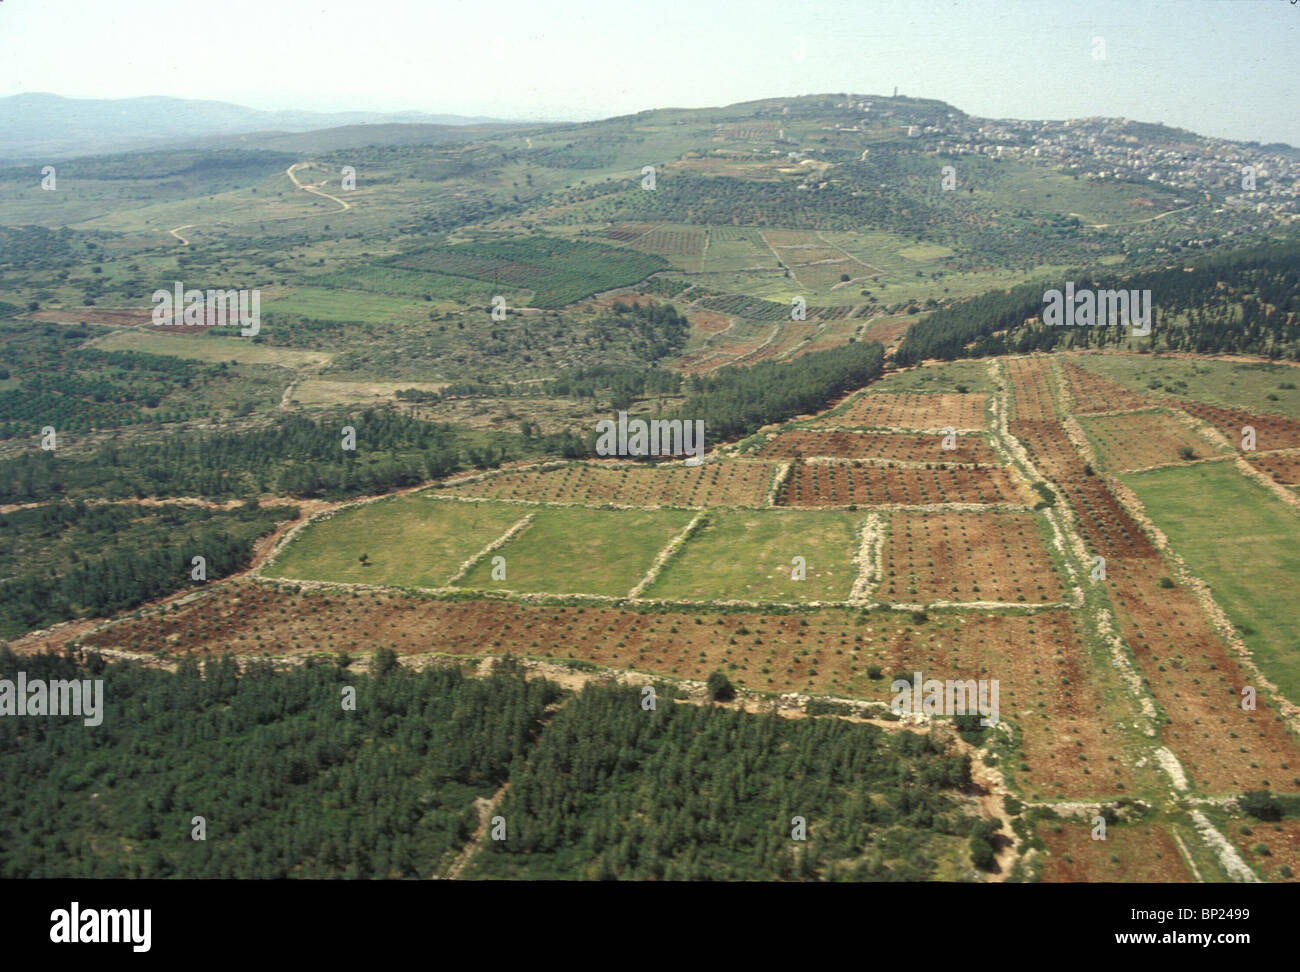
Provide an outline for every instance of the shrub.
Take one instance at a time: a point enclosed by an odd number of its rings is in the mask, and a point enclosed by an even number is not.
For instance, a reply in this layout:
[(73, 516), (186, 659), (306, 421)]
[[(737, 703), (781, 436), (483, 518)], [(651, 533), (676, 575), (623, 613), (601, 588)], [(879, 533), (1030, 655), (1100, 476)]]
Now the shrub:
[(1276, 821), (1282, 818), (1282, 807), (1271, 792), (1265, 789), (1248, 791), (1238, 800), (1238, 805), (1241, 811), (1259, 820)]
[(716, 670), (709, 675), (706, 685), (709, 697), (714, 701), (732, 701), (735, 697), (735, 689), (724, 672)]

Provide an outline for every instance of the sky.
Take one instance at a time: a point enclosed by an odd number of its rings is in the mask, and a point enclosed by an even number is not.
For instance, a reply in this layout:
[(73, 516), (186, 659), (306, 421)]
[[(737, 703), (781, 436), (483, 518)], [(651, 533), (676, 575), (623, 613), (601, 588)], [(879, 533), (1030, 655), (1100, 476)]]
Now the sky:
[(72, 97), (169, 96), (221, 100), (267, 109), (419, 111), (533, 120), (586, 120), (662, 107), (704, 107), (770, 97), (829, 92), (900, 94), (944, 100), (971, 114), (988, 117), (1059, 118), (1104, 115), (1159, 122), (1218, 137), (1300, 145), (1300, 94), (1296, 85), (1300, 37), (1300, 3), (1284, 0), (800, 0), (372, 0), (327, 3), (298, 0), (0, 0), (0, 95), (45, 91)]

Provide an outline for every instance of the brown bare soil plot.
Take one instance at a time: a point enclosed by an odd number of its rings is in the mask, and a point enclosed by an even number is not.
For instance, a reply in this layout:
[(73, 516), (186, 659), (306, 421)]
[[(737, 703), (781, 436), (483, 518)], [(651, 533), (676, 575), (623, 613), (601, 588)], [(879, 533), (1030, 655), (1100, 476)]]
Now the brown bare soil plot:
[(1241, 709), (1241, 687), (1252, 684), (1191, 593), (1181, 586), (1161, 587), (1160, 580), (1167, 572), (1160, 559), (1108, 558), (1106, 585), (1116, 609), (1120, 633), (1133, 652), (1153, 695), (1169, 719), (1161, 738), (1180, 759), (1192, 783), (1209, 793), (1228, 793), (1261, 788), (1300, 793), (1300, 745), (1287, 731), (1283, 720), (1260, 694), (1255, 712)]
[(406, 655), (436, 653), (460, 656), (511, 654), (593, 662), (601, 666), (700, 680), (722, 667), (738, 685), (755, 691), (833, 694), (888, 704), (893, 696), (889, 677), (871, 679), (867, 669), (874, 664), (887, 673), (921, 671), (925, 678), (999, 678), (999, 716), (1029, 726), (1022, 745), (1026, 768), (1012, 771), (1034, 793), (1060, 798), (1123, 790), (1129, 779), (1098, 695), (1084, 666), (1075, 660), (1077, 636), (1069, 611), (1049, 611), (1027, 616), (983, 614), (911, 624), (908, 614), (834, 609), (787, 614), (632, 611), (590, 606), (524, 604), (505, 600), (455, 601), (384, 591), (352, 589), (295, 589), (291, 586), (236, 582), (161, 614), (127, 618), (84, 638), (85, 647), (215, 657), (227, 652), (254, 657), (371, 652), (384, 647)]
[(886, 318), (868, 326), (863, 334), (864, 339), (878, 341), (887, 348), (891, 348), (894, 343), (899, 340), (910, 325), (911, 320), (907, 318), (898, 319)]
[[(1289, 819), (1273, 822), (1260, 821), (1246, 816), (1239, 816), (1230, 819), (1221, 830), (1236, 846), (1244, 859), (1254, 866), (1267, 880), (1275, 882), (1300, 882), (1300, 819)], [(1250, 833), (1242, 833), (1242, 826), (1248, 827)], [(1284, 867), (1290, 870), (1289, 876), (1281, 871)]]
[(1249, 456), (1248, 461), (1267, 474), (1278, 483), (1289, 486), (1295, 486), (1300, 485), (1300, 453), (1294, 452), (1278, 452), (1276, 453), (1266, 453)]
[(939, 433), (924, 434), (859, 432), (842, 430), (794, 429), (778, 434), (757, 452), (761, 458), (784, 459), (807, 457), (826, 457), (859, 459), (872, 458), (911, 462), (997, 463), (998, 457), (982, 435), (960, 435), (955, 437), (955, 450), (942, 449), (944, 436)]
[(1063, 361), (1062, 366), (1062, 375), (1073, 400), (1073, 412), (1080, 415), (1103, 412), (1133, 410), (1152, 407), (1153, 399), (1136, 393), (1119, 383), (1090, 371), (1070, 361)]
[(889, 427), (921, 429), (983, 430), (987, 425), (985, 410), (988, 395), (975, 393), (882, 393), (863, 394), (852, 400), (842, 412), (824, 417), (819, 421), (827, 424), (851, 427)]
[(1039, 824), (1039, 833), (1047, 847), (1042, 874), (1042, 881), (1055, 883), (1148, 882), (1194, 882), (1195, 877), (1186, 866), (1174, 839), (1164, 828), (1154, 825), (1115, 826), (1108, 828), (1105, 840), (1093, 840), (1091, 824), (1074, 821), (1045, 821)]
[(890, 526), (883, 557), (883, 579), (875, 596), (889, 601), (909, 603), (939, 601), (1051, 602), (1064, 600), (1066, 593), (1051, 559), (1036, 518), (1030, 513), (894, 513), (890, 514)]
[(944, 503), (1011, 504), (1024, 502), (1004, 467), (962, 465), (926, 467), (874, 465), (863, 465), (855, 461), (827, 463), (797, 461), (783, 484), (777, 501), (778, 505), (815, 507), (819, 506), (924, 505)]
[(1180, 399), (1177, 406), (1187, 413), (1205, 421), (1221, 432), (1235, 447), (1240, 448), (1243, 437), (1242, 428), (1249, 425), (1255, 429), (1256, 438), (1255, 449), (1261, 451), (1300, 448), (1300, 422), (1283, 416), (1264, 413), (1253, 413), (1240, 409), (1229, 409)]
[(1007, 360), (1006, 367), (1012, 390), (1012, 408), (1010, 414), (1011, 420), (1050, 421), (1058, 418), (1050, 371), (1050, 361), (1045, 358), (1014, 358)]
[(1029, 799), (1044, 800), (1123, 792), (1133, 784), (1129, 767), (1141, 757), (1126, 743), (1114, 703), (1104, 699), (1080, 639), (1072, 612), (1051, 609), (1031, 616), (965, 613), (947, 627), (934, 627), (934, 615), (928, 624), (899, 630), (889, 640), (888, 674), (921, 672), (924, 679), (987, 679), (999, 682), (1000, 717), (1016, 723), (1021, 729), (1021, 762), (1004, 764), (1005, 773), (1023, 786)]
[(93, 307), (80, 307), (63, 310), (45, 310), (32, 313), (28, 315), (34, 320), (50, 322), (72, 322), (133, 327), (152, 324), (152, 308), (117, 310), (100, 309)]
[(507, 473), (446, 488), (451, 495), (563, 504), (696, 507), (721, 506), (757, 507), (763, 505), (775, 468), (774, 464), (744, 461), (722, 461), (690, 467), (678, 462), (647, 465), (580, 463), (556, 469)]
[[(1012, 359), (1006, 362), (1014, 396), (1014, 418), (1007, 424), (1011, 435), (1021, 442), (1037, 470), (1063, 492), (1075, 513), (1081, 536), (1093, 551), (1107, 557), (1123, 555), (1157, 557), (1156, 549), (1095, 471), (1091, 475), (1061, 422), (1055, 418), (1046, 359)], [(1022, 417), (1027, 413), (1037, 418)]]
[[(1098, 416), (1084, 419), (1082, 423), (1096, 446), (1099, 457), (1110, 472), (1126, 472), (1185, 461), (1189, 458), (1206, 458), (1223, 453), (1185, 424), (1162, 412), (1135, 412), (1122, 414)], [(1183, 456), (1183, 450), (1188, 450), (1188, 456)]]
[(693, 328), (704, 334), (715, 334), (726, 330), (732, 323), (727, 315), (716, 312), (703, 310), (691, 310), (688, 314)]

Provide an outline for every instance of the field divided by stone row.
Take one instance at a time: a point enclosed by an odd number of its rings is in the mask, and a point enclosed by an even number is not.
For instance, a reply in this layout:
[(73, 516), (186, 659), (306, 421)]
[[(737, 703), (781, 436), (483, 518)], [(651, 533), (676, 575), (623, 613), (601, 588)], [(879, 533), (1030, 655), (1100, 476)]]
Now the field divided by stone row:
[[(597, 510), (572, 508), (541, 508), (526, 528), (472, 567), (456, 584), (467, 589), (559, 594), (577, 593), (619, 597), (627, 596), (653, 564), (657, 555), (689, 522), (692, 514), (683, 510)], [(475, 505), (447, 503), (451, 506)]]
[(657, 555), (692, 518), (687, 510), (608, 510), (573, 507), (526, 507), (511, 503), (461, 502), (426, 492), (346, 509), (305, 528), (264, 572), (264, 576), (298, 580), (437, 589), (452, 586), (464, 589), (625, 597), (652, 565)]
[[(1294, 595), (1294, 578), (1300, 570), (1300, 550), (1294, 540), (1300, 529), (1300, 513), (1241, 472), (1234, 464), (1215, 463), (1148, 471), (1125, 476), (1123, 481), (1133, 489), (1156, 526), (1166, 533), (1174, 550), (1185, 560), (1191, 573), (1207, 583), (1243, 640), (1261, 671), (1288, 699), (1300, 699), (1300, 659), (1295, 650), (1296, 632), (1300, 627), (1300, 603)], [(1300, 764), (1290, 775), (1300, 775)]]
[(982, 430), (988, 426), (986, 407), (988, 396), (981, 393), (868, 393), (859, 395), (817, 419), (815, 424), (848, 427), (871, 428)]
[(672, 600), (730, 600), (776, 602), (847, 601), (861, 570), (855, 560), (868, 514), (831, 511), (768, 510), (717, 510), (709, 513), (704, 524), (669, 562), (654, 583), (643, 593), (645, 597)]
[(1215, 444), (1184, 422), (1160, 410), (1085, 417), (1080, 420), (1106, 470), (1112, 472), (1127, 472), (1197, 459), (1228, 455), (1227, 448)]
[(228, 651), (241, 656), (354, 653), (384, 646), (404, 655), (433, 653), (473, 657), (509, 654), (590, 662), (604, 667), (701, 680), (721, 668), (740, 686), (759, 691), (828, 693), (889, 704), (893, 673), (922, 671), (926, 678), (988, 678), (1000, 681), (1000, 717), (1023, 728), (1021, 761), (1002, 768), (1030, 799), (1060, 799), (1122, 793), (1132, 785), (1131, 766), (1141, 757), (1130, 749), (1112, 708), (1102, 705), (1108, 687), (1089, 671), (1074, 647), (1079, 638), (1072, 612), (935, 614), (919, 624), (908, 615), (829, 608), (779, 614), (760, 612), (635, 611), (599, 605), (545, 605), (495, 599), (445, 600), (387, 591), (342, 588), (298, 589), (291, 583), (234, 582), (218, 596), (203, 596), (164, 613), (125, 618), (86, 637), (87, 647), (159, 652), (183, 636), (199, 656), (217, 656)]
[(776, 469), (776, 463), (740, 461), (711, 462), (692, 467), (677, 461), (653, 465), (613, 463), (576, 463), (553, 469), (511, 471), (446, 486), (446, 494), (525, 502), (652, 507), (665, 506), (700, 508), (719, 506), (758, 507), (764, 503)]
[(833, 462), (800, 460), (794, 462), (778, 493), (778, 505), (799, 507), (852, 506), (923, 506), (940, 504), (1023, 505), (1030, 501), (1024, 489), (1018, 487), (1007, 467), (986, 465), (916, 466), (897, 466), (862, 463), (858, 461)]
[(1033, 513), (989, 513), (895, 512), (887, 514), (889, 525), (881, 569), (883, 577), (874, 599), (894, 603), (967, 602), (1035, 603), (1062, 602), (1067, 594), (1048, 552), (1043, 525)]
[(967, 434), (956, 435), (948, 442), (953, 448), (945, 448), (946, 436), (941, 433), (886, 433), (837, 429), (793, 428), (779, 433), (766, 442), (756, 453), (762, 459), (787, 459), (809, 457), (860, 459), (869, 458), (908, 462), (996, 463), (999, 458), (983, 435)]
[(1300, 452), (1292, 451), (1290, 452), (1260, 453), (1248, 458), (1251, 463), (1278, 483), (1292, 488), (1300, 485)]
[(1071, 361), (1062, 361), (1061, 374), (1072, 401), (1075, 414), (1087, 414), (1128, 411), (1150, 408), (1155, 402), (1150, 398), (1137, 393), (1110, 379), (1086, 369)]
[[(1115, 610), (1118, 632), (1133, 653), (1146, 684), (1166, 717), (1159, 739), (1175, 753), (1193, 785), (1207, 792), (1219, 793), (1269, 787), (1294, 791), (1300, 787), (1300, 747), (1287, 731), (1280, 715), (1261, 696), (1256, 711), (1243, 711), (1239, 692), (1250, 681), (1236, 656), (1213, 625), (1193, 591), (1172, 577), (1175, 571), (1098, 472), (1089, 470), (1063, 425), (1052, 413), (1050, 362), (1041, 358), (1007, 360), (1013, 403), (1010, 431), (1025, 447), (1037, 468), (1062, 490), (1073, 511), (1085, 545), (1106, 560), (1105, 590)], [(1134, 474), (1131, 482), (1135, 489), (1148, 477), (1191, 475), (1202, 476), (1240, 475), (1231, 464), (1210, 463)], [(1201, 522), (1221, 524), (1233, 504), (1197, 505)]]
[(1178, 407), (1189, 414), (1208, 423), (1221, 432), (1234, 447), (1241, 449), (1244, 435), (1243, 429), (1250, 426), (1255, 432), (1255, 451), (1268, 451), (1284, 449), (1300, 448), (1300, 422), (1284, 416), (1233, 408), (1225, 408), (1188, 400), (1177, 400)]

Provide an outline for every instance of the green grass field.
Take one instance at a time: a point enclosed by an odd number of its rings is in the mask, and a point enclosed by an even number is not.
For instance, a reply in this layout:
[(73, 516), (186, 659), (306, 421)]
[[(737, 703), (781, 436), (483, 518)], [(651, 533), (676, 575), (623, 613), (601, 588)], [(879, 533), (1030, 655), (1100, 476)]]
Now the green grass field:
[[(309, 580), (435, 588), (444, 586), (466, 560), (504, 533), (528, 512), (520, 507), (501, 504), (453, 502), (420, 493), (357, 507), (311, 525), (282, 552), (278, 560), (264, 571), (265, 576)], [(365, 553), (370, 561), (364, 566), (358, 558)]]
[[(729, 599), (786, 602), (846, 600), (858, 572), (851, 561), (859, 542), (859, 532), (866, 515), (837, 512), (736, 511), (710, 513), (710, 520), (687, 543), (647, 592), (647, 596), (669, 599)], [(792, 558), (802, 556), (806, 565), (806, 580), (792, 580)]]
[(497, 552), (505, 558), (506, 579), (494, 581), (492, 558), (484, 558), (456, 586), (486, 590), (507, 590), (525, 593), (579, 593), (619, 596), (627, 595), (651, 566), (656, 556), (693, 517), (688, 511), (641, 511), (510, 507), (520, 516), (535, 508), (533, 523)]
[(281, 348), (240, 338), (181, 335), (148, 329), (117, 330), (95, 341), (93, 347), (103, 351), (133, 351), (187, 358), (212, 363), (235, 361), (241, 364), (262, 364), (293, 368), (318, 365), (328, 362), (333, 355), (328, 353)]
[(262, 309), (268, 315), (286, 314), (310, 319), (347, 322), (384, 323), (395, 321), (421, 321), (427, 318), (428, 306), (424, 301), (384, 296), (366, 292), (309, 287), (298, 287), (284, 296), (265, 300)]
[(1207, 463), (1188, 467), (1153, 470), (1121, 477), (1140, 497), (1155, 524), (1167, 534), (1174, 549), (1184, 558), (1192, 571), (1210, 586), (1215, 598), (1239, 628), (1262, 670), (1292, 701), (1300, 701), (1300, 601), (1294, 595), (1300, 580), (1300, 549), (1294, 541), (1300, 526), (1300, 515), (1227, 463)]
[(889, 393), (954, 393), (959, 391), (958, 385), (973, 393), (990, 393), (995, 390), (990, 376), (988, 363), (981, 361), (958, 361), (939, 365), (914, 368), (888, 375), (868, 388), (868, 393), (884, 392)]

